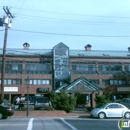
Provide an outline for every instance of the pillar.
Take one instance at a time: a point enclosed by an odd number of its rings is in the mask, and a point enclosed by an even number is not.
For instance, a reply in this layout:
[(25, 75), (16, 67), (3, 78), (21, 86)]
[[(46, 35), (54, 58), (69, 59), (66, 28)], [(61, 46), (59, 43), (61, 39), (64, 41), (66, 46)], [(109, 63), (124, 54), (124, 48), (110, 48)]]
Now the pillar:
[(95, 93), (92, 93), (92, 106), (90, 107), (95, 108), (96, 105), (95, 100)]

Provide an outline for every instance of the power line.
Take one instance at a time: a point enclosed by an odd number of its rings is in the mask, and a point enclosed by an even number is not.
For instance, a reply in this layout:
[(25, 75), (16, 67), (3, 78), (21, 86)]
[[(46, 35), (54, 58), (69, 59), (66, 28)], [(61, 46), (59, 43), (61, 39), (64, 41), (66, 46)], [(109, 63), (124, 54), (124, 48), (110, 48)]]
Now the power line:
[(17, 13), (18, 14), (22, 8), (26, 0), (24, 0), (19, 9)]
[[(69, 13), (59, 12), (51, 11), (37, 10), (29, 9), (25, 8), (21, 8), (21, 9), (31, 11), (37, 12), (50, 13), (57, 14), (70, 15), (82, 16), (93, 17), (98, 17), (111, 18), (126, 18), (130, 19), (130, 17), (126, 17), (120, 16), (121, 17), (117, 16), (109, 16), (97, 15), (93, 15), (79, 14)], [(18, 7), (11, 7), (14, 8), (18, 9)]]
[(113, 25), (111, 24), (117, 25), (121, 25), (130, 26), (130, 23), (124, 23), (110, 22), (104, 22), (96, 21), (98, 22), (94, 21), (82, 21), (69, 19), (65, 19), (53, 18), (46, 17), (36, 16), (29, 15), (19, 14), (21, 18), (22, 17), (25, 18), (26, 16), (26, 19), (30, 19), (39, 20), (39, 19), (43, 21), (45, 21), (58, 22), (58, 21), (66, 23), (70, 23), (74, 24), (72, 23), (81, 24), (87, 24), (92, 25), (90, 24), (95, 25), (99, 25), (108, 24), (106, 25), (110, 24)]
[(114, 37), (112, 38), (116, 37), (120, 37), (118, 38), (123, 37), (127, 37), (125, 38), (130, 37), (130, 35), (90, 35), (76, 34), (72, 34), (58, 33), (44, 32), (38, 32), (34, 31), (22, 30), (15, 29), (11, 29), (11, 31), (16, 31), (20, 32), (33, 33), (43, 34), (50, 35), (57, 35), (70, 36), (83, 37)]

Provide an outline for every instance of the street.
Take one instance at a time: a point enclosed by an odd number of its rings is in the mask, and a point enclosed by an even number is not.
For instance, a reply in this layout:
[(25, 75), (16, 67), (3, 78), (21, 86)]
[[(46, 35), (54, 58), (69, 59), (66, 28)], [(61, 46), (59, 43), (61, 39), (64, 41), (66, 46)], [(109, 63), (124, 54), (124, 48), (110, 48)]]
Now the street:
[(88, 118), (52, 118), (36, 117), (32, 118), (34, 117), (11, 117), (9, 118), (4, 120), (0, 120), (0, 130), (34, 130), (105, 130), (119, 130), (117, 124), (119, 119), (106, 119), (100, 120), (102, 119)]

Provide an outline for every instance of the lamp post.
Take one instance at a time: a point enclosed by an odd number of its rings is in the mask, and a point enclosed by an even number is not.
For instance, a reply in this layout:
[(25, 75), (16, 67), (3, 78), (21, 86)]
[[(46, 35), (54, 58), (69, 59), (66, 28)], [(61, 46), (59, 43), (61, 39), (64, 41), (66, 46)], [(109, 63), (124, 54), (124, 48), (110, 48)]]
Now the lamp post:
[(27, 85), (27, 109), (26, 113), (27, 111), (26, 116), (29, 116), (29, 82), (30, 84), (29, 79), (27, 76), (27, 83), (26, 81)]

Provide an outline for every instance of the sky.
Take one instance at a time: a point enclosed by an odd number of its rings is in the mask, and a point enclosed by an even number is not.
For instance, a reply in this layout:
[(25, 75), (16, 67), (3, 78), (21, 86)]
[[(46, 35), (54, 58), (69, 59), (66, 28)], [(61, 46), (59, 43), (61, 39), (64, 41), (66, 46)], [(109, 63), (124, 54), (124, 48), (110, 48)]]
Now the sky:
[[(56, 45), (61, 42), (68, 46), (72, 50), (84, 50), (84, 48), (88, 43), (92, 46), (91, 50), (108, 50), (127, 51), (130, 46), (130, 0), (4, 0), (0, 2), (0, 18), (6, 15), (3, 9), (3, 6), (8, 6), (11, 13), (16, 17), (12, 21), (12, 27), (8, 31), (7, 44), (7, 48), (23, 48), (23, 44), (26, 42), (30, 44), (30, 49), (52, 49)], [(0, 48), (3, 48), (5, 28), (5, 26), (0, 27)]]

